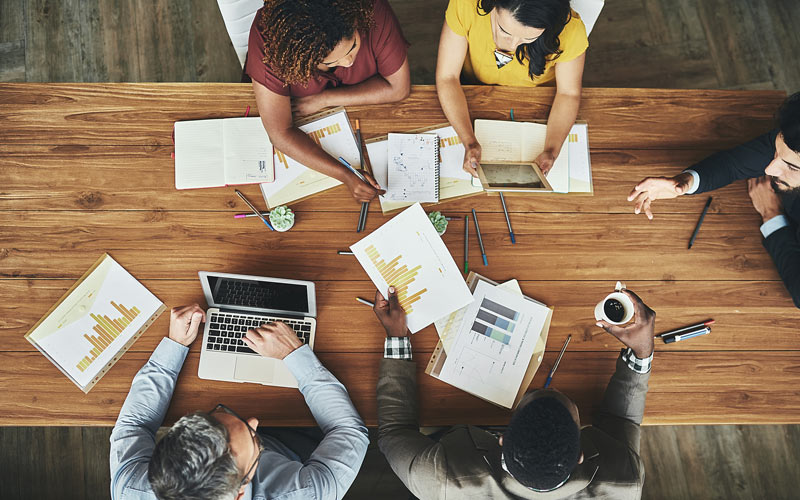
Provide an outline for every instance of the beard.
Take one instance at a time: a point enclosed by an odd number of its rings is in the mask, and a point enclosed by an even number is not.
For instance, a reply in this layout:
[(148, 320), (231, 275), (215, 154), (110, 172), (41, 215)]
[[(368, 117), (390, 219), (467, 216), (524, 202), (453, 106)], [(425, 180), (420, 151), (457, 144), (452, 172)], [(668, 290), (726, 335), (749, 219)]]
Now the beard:
[(792, 186), (780, 180), (776, 177), (770, 176), (770, 183), (774, 191), (779, 194), (783, 196), (796, 197), (800, 197), (800, 186)]

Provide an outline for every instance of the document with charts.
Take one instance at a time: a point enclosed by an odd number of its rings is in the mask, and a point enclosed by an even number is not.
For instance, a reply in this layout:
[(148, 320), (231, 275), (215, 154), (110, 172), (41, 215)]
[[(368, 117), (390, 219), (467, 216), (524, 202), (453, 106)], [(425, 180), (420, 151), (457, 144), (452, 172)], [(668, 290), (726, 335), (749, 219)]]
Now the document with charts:
[(437, 378), (474, 395), (506, 408), (512, 408), (525, 388), (521, 387), (536, 351), (543, 352), (537, 348), (549, 323), (551, 312), (549, 308), (512, 292), (480, 280), (473, 295), (474, 301), (468, 308)]
[(418, 202), (396, 216), (369, 235), (350, 247), (359, 262), (377, 288), (385, 294), (390, 285), (396, 288), (399, 301), (407, 316), (409, 330), (414, 333), (471, 302), (472, 296), (454, 260)]
[[(294, 202), (339, 185), (340, 181), (305, 166), (276, 149), (274, 154), (275, 182), (261, 185), (261, 190), (268, 208), (271, 209), (277, 206)], [(361, 166), (358, 146), (345, 109), (340, 107), (307, 118), (296, 124), (298, 128), (307, 134), (314, 142), (335, 159), (342, 157), (358, 170)]]
[(268, 183), (274, 181), (274, 171), (272, 159), (272, 145), (259, 117), (181, 121), (174, 123), (175, 157), (175, 184), (177, 189), (207, 188), (241, 184)]
[[(433, 133), (439, 137), (440, 160), (439, 165), (439, 201), (464, 197), (482, 193), (483, 189), (478, 180), (463, 170), (464, 147), (452, 126), (445, 124), (440, 124), (428, 128), (410, 131), (408, 133)], [(388, 136), (380, 136), (366, 140), (366, 148), (373, 174), (377, 182), (384, 187), (388, 185)], [(387, 214), (411, 206), (414, 202), (390, 201), (382, 194), (379, 198), (383, 214)]]
[(92, 267), (28, 333), (25, 337), (83, 391), (88, 392), (94, 385), (157, 317), (165, 310), (164, 304), (106, 253)]
[(439, 137), (435, 134), (430, 133), (420, 134), (407, 134), (389, 133), (388, 138), (388, 179), (385, 196), (389, 201), (432, 202), (439, 202)]
[[(529, 122), (479, 119), (474, 122), (475, 135), (482, 148), (482, 161), (491, 162), (533, 162), (544, 149), (547, 128), (545, 124)], [(569, 150), (566, 139), (553, 166), (546, 176), (555, 193), (566, 193), (570, 191), (569, 176)]]

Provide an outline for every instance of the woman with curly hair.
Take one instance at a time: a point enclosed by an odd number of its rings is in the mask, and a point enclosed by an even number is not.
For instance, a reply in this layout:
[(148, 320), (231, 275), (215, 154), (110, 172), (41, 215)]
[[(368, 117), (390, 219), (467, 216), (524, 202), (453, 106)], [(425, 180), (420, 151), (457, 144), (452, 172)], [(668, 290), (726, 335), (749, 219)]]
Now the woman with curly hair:
[(404, 99), (410, 93), (410, 75), (407, 53), (408, 42), (404, 38), (397, 18), (386, 0), (267, 0), (257, 13), (250, 34), (246, 70), (251, 79), (262, 122), (274, 146), (297, 161), (344, 183), (357, 201), (368, 201), (383, 192), (372, 177), (365, 174), (371, 185), (364, 183), (293, 125), (292, 114), (307, 115), (326, 107), (394, 102)]
[[(470, 119), (468, 107), (461, 83), (534, 87), (554, 81), (557, 89), (549, 117), (544, 151), (535, 160), (544, 173), (549, 172), (577, 116), (582, 88), (582, 77), (588, 40), (584, 24), (570, 6), (568, 0), (450, 0), (441, 34), (436, 72), (437, 91), (442, 108), (465, 146), (464, 169), (477, 177), (476, 168), (481, 159), (481, 147), (476, 139)], [(506, 103), (507, 108), (513, 107), (513, 103)]]

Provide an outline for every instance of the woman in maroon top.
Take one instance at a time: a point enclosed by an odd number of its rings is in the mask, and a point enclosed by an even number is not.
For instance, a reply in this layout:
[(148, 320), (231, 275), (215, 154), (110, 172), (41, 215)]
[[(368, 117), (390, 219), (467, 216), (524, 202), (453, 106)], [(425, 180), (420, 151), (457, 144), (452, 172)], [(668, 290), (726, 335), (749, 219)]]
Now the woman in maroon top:
[(407, 56), (408, 43), (404, 38), (397, 19), (386, 0), (268, 0), (257, 13), (250, 34), (246, 70), (252, 81), (262, 122), (274, 146), (297, 161), (343, 182), (357, 201), (368, 201), (383, 192), (371, 176), (366, 175), (373, 185), (367, 185), (317, 145), (293, 124), (292, 114), (307, 115), (326, 107), (393, 102), (404, 99), (410, 93), (410, 74)]

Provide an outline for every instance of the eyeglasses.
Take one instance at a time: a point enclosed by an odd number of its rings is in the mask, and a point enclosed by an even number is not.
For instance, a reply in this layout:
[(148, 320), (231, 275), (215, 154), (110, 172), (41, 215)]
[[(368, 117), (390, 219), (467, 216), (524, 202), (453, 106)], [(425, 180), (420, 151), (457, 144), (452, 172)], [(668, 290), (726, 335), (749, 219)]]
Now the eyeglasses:
[(264, 451), (265, 451), (262, 439), (258, 432), (249, 425), (247, 421), (230, 408), (223, 404), (218, 404), (208, 413), (211, 414), (220, 410), (233, 416), (242, 422), (247, 428), (250, 433), (258, 452), (255, 460), (242, 479), (238, 488), (240, 488), (250, 482), (250, 476), (256, 468)]
[[(555, 486), (551, 488), (547, 489), (539, 489), (522, 485), (527, 489), (537, 492), (542, 493), (554, 491), (564, 485), (571, 477), (571, 472), (562, 482)], [(503, 470), (516, 480), (513, 474), (508, 470), (503, 453), (501, 453), (501, 466)]]

